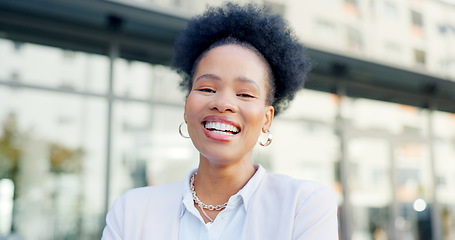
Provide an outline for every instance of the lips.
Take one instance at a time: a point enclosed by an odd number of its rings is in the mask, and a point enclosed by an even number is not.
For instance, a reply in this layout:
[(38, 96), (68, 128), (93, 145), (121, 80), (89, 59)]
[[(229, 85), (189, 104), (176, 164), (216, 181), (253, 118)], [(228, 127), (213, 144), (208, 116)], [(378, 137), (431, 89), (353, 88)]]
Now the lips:
[(218, 122), (205, 122), (205, 129), (209, 130), (210, 131), (220, 133), (220, 134), (233, 135), (237, 134), (239, 131), (239, 129), (231, 124)]
[(241, 130), (240, 126), (234, 122), (227, 118), (219, 116), (209, 116), (203, 119), (202, 124), (206, 136), (214, 140), (225, 142), (230, 141), (232, 137), (238, 134)]

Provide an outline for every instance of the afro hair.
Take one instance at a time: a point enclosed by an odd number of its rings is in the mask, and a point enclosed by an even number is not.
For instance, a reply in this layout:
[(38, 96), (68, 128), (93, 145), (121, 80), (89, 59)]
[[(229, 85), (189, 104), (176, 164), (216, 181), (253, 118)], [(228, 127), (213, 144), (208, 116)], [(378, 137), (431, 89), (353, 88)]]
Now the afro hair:
[(177, 39), (175, 46), (174, 66), (182, 77), (181, 87), (190, 91), (192, 87), (192, 80), (194, 71), (202, 55), (215, 44), (229, 38), (254, 47), (264, 57), (271, 69), (271, 86), (275, 88), (269, 90), (272, 94), (267, 101), (275, 108), (275, 115), (285, 109), (298, 91), (303, 87), (307, 74), (311, 68), (310, 63), (304, 52), (304, 47), (297, 39), (283, 18), (276, 14), (272, 14), (268, 8), (252, 4), (243, 6), (233, 3), (228, 3), (220, 7), (211, 7), (201, 15), (195, 17), (189, 21), (186, 28)]

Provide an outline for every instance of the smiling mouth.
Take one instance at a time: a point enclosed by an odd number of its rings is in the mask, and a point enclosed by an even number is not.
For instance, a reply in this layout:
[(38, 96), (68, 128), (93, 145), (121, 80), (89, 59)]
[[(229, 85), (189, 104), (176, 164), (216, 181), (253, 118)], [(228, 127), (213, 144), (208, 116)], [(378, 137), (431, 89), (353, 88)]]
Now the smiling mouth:
[(214, 122), (206, 121), (208, 122), (204, 122), (204, 127), (209, 131), (216, 133), (227, 135), (235, 135), (239, 133), (240, 131), (238, 128), (232, 125), (226, 123)]

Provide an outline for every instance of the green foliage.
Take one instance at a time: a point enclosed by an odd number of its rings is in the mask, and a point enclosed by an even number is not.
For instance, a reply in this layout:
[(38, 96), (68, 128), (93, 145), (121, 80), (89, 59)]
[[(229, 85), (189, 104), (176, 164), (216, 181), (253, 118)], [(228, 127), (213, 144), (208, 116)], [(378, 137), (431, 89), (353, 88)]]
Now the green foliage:
[(19, 162), (21, 155), (21, 151), (18, 145), (19, 130), (17, 130), (16, 119), (14, 115), (10, 114), (2, 124), (2, 135), (0, 135), (0, 178), (9, 178), (15, 180), (18, 172), (18, 168)]
[(50, 143), (50, 159), (51, 171), (55, 173), (77, 173), (81, 171), (82, 167), (82, 160), (83, 152), (81, 148), (75, 149), (71, 149), (61, 145), (57, 143)]

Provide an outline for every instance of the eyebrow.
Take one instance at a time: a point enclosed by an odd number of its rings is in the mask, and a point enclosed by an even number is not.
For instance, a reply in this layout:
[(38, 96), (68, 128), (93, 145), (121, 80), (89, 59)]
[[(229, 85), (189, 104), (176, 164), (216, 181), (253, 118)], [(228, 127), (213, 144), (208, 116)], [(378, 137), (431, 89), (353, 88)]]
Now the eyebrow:
[(207, 78), (216, 80), (220, 80), (221, 79), (217, 76), (213, 74), (204, 74), (200, 76), (193, 81), (196, 82), (199, 80), (203, 78)]
[[(236, 77), (235, 81), (241, 82), (253, 85), (260, 93), (261, 91), (261, 90), (257, 82), (249, 78), (242, 76), (237, 78)], [(200, 76), (194, 81), (194, 83), (201, 79), (206, 78), (212, 79), (215, 80), (221, 80), (221, 78), (216, 75), (212, 74), (204, 74)]]

